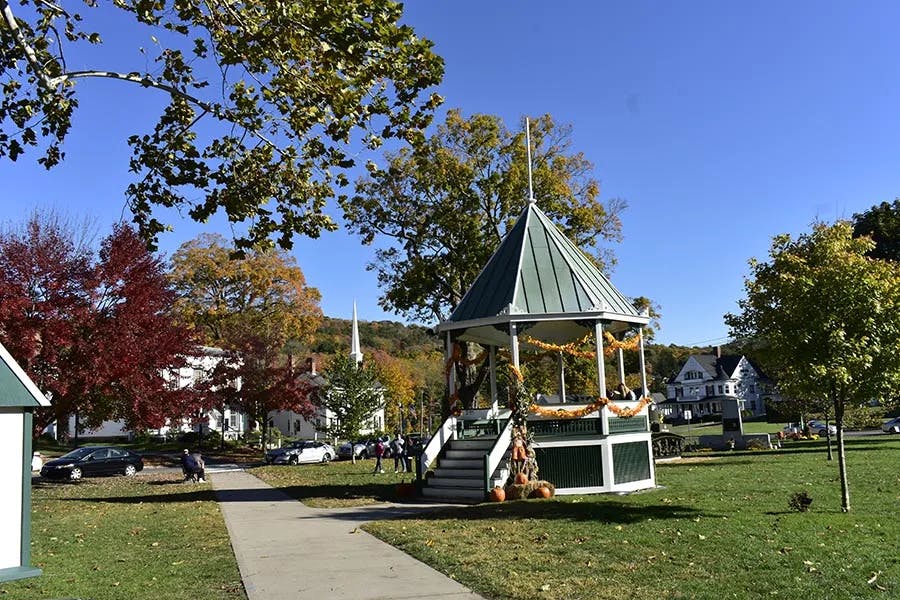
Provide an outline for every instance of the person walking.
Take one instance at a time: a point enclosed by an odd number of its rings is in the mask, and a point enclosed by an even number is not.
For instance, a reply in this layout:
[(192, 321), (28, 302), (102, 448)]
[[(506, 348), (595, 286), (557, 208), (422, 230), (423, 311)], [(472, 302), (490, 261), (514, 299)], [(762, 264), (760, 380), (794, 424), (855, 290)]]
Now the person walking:
[(385, 446), (382, 440), (378, 439), (376, 442), (375, 449), (376, 462), (375, 467), (373, 473), (384, 473), (382, 465), (382, 459), (385, 450)]
[(404, 456), (404, 441), (400, 433), (397, 433), (395, 437), (391, 442), (391, 450), (394, 460), (394, 473), (402, 472), (401, 473), (406, 471), (406, 466)]

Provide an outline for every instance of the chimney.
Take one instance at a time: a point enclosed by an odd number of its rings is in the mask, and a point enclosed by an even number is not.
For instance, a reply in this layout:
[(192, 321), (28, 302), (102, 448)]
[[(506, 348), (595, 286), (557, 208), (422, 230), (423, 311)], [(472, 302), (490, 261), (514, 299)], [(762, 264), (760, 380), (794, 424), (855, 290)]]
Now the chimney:
[(310, 375), (317, 375), (316, 365), (316, 361), (314, 357), (310, 357), (306, 359), (306, 371), (310, 373)]
[(719, 345), (715, 346), (715, 355), (717, 359), (721, 358), (722, 354), (721, 353), (721, 346), (717, 346)]

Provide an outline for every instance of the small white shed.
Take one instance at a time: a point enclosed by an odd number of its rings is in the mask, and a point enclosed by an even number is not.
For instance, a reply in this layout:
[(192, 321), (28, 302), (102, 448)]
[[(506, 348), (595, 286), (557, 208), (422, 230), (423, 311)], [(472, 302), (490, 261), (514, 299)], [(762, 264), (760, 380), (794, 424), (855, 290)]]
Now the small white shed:
[(0, 531), (5, 532), (0, 538), (0, 582), (41, 575), (41, 570), (31, 566), (30, 540), (31, 524), (31, 475), (33, 410), (37, 407), (49, 406), (50, 402), (0, 343), (0, 489), (5, 490), (0, 496)]

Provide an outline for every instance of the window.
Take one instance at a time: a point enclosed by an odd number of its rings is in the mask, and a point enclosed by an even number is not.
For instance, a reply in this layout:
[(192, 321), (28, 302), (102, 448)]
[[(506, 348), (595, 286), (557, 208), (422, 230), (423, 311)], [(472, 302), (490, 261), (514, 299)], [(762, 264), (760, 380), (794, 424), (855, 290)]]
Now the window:
[(706, 396), (710, 396), (714, 395), (715, 391), (715, 386), (713, 385), (707, 385), (706, 388)]
[(750, 384), (748, 387), (749, 392), (751, 393), (755, 393), (756, 391), (756, 387), (754, 384)]
[(718, 387), (718, 393), (720, 394), (724, 394), (724, 386), (721, 384), (719, 384)]

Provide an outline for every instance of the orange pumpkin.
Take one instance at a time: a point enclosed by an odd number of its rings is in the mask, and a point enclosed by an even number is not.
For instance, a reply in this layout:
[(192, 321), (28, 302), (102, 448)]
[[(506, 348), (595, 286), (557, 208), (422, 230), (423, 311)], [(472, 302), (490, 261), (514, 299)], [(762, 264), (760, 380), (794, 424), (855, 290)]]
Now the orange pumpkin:
[(514, 481), (517, 484), (523, 485), (528, 483), (528, 478), (527, 476), (524, 472), (520, 472), (516, 474)]
[(505, 501), (506, 497), (506, 493), (504, 489), (500, 487), (496, 487), (491, 490), (489, 498), (493, 502), (501, 502)]
[(538, 498), (542, 498), (546, 499), (551, 497), (551, 491), (547, 486), (543, 486), (534, 490), (533, 497)]

